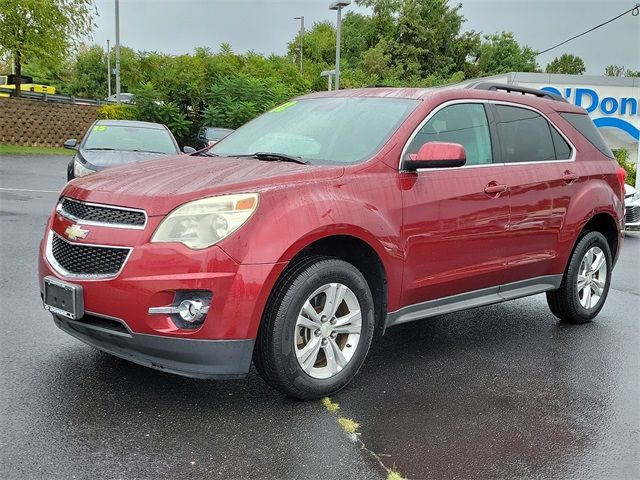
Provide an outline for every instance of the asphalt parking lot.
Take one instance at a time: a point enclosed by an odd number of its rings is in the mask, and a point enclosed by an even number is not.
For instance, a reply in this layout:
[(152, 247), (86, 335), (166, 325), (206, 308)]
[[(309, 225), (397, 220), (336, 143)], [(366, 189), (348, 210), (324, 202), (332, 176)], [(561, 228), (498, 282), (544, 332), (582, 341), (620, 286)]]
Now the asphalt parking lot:
[(66, 157), (0, 157), (0, 434), (0, 478), (379, 478), (387, 476), (370, 451), (408, 478), (640, 478), (640, 234), (627, 237), (604, 311), (593, 323), (581, 326), (563, 326), (549, 313), (543, 295), (392, 328), (375, 345), (355, 382), (333, 399), (341, 406), (339, 414), (360, 422), (360, 442), (353, 442), (320, 403), (292, 401), (267, 387), (253, 370), (246, 380), (223, 382), (193, 380), (153, 371), (96, 351), (58, 330), (40, 304), (36, 270), (37, 250), (47, 218), (64, 183)]

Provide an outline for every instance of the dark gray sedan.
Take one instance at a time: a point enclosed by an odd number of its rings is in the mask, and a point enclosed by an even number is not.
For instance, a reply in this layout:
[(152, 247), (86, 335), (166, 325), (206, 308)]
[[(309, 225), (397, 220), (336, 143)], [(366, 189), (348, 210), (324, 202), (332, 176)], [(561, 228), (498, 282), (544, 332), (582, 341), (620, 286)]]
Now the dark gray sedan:
[[(180, 149), (173, 135), (165, 125), (147, 122), (123, 120), (98, 120), (89, 129), (79, 145), (76, 139), (68, 139), (64, 144), (65, 148), (73, 149), (77, 151), (68, 166), (67, 173), (67, 180), (87, 175), (106, 168), (126, 163), (130, 163), (162, 156), (180, 154)], [(184, 147), (184, 153), (190, 153), (196, 150), (190, 147)]]

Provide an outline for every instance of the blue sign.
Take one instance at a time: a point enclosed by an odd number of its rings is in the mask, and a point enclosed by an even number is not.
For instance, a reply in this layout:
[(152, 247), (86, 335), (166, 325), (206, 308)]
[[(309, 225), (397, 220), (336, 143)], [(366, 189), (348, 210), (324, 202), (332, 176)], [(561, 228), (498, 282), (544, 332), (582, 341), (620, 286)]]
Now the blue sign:
[(620, 97), (618, 98), (609, 96), (601, 98), (594, 89), (582, 87), (573, 89), (569, 87), (562, 92), (556, 87), (547, 86), (541, 89), (559, 95), (570, 101), (576, 105), (585, 108), (586, 111), (591, 114), (595, 112), (604, 115), (593, 119), (594, 123), (597, 127), (608, 127), (617, 128), (627, 133), (636, 140), (640, 142), (640, 131), (636, 126), (618, 116), (640, 116), (639, 105), (638, 99), (633, 97)]

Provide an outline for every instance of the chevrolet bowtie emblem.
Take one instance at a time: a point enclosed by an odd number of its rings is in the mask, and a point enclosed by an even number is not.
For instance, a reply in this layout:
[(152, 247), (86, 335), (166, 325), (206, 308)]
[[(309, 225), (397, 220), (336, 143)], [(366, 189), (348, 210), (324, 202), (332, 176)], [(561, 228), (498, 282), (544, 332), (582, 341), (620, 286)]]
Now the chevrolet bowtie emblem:
[(86, 238), (89, 233), (89, 230), (84, 230), (78, 225), (74, 224), (66, 228), (64, 233), (68, 239), (73, 240), (82, 239)]

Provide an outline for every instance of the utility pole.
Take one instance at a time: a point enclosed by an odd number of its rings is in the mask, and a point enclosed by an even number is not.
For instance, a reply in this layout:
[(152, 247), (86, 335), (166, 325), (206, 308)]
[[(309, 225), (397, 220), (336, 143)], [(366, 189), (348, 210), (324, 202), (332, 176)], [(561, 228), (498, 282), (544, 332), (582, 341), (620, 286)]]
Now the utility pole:
[(120, 36), (119, 13), (119, 0), (115, 0), (115, 16), (116, 38), (115, 52), (116, 60), (115, 58), (116, 64), (115, 68), (116, 70), (116, 98), (117, 104), (120, 104), (121, 83), (120, 82)]
[(300, 20), (301, 23), (299, 35), (300, 37), (299, 53), (300, 63), (300, 71), (302, 74), (303, 70), (303, 44), (305, 31), (304, 28), (304, 16), (300, 16), (298, 17), (294, 17), (295, 20)]
[(107, 70), (108, 90), (108, 97), (112, 96), (111, 95), (111, 75), (110, 52), (110, 41), (111, 40), (107, 39)]
[(329, 10), (337, 10), (336, 44), (336, 54), (335, 77), (335, 90), (339, 90), (340, 84), (340, 58), (341, 36), (341, 14), (342, 8), (347, 6), (352, 2), (349, 0), (337, 0), (330, 4)]

